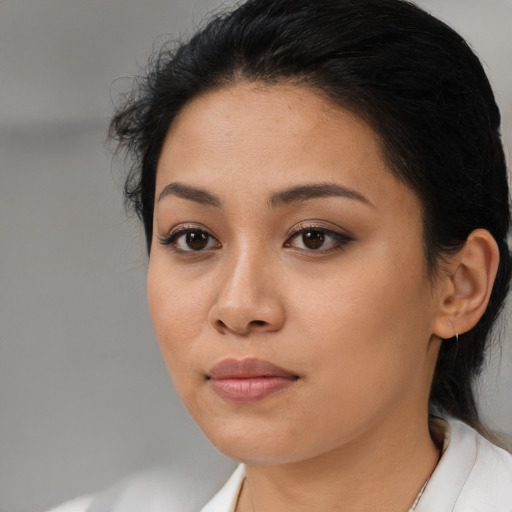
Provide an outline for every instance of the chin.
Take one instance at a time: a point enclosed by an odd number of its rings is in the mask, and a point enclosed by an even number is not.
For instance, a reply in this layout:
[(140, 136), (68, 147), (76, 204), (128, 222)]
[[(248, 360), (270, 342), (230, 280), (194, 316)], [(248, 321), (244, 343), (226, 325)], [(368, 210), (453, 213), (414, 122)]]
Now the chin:
[(222, 420), (199, 425), (212, 444), (222, 453), (233, 460), (244, 463), (261, 465), (279, 463), (295, 443), (285, 441), (282, 435), (276, 435), (253, 421), (242, 421)]
[(202, 430), (215, 447), (222, 453), (233, 460), (250, 465), (274, 465), (291, 463), (306, 459), (314, 455), (314, 453), (305, 453), (315, 449), (309, 450), (304, 439), (298, 439), (283, 428), (281, 433), (276, 425), (271, 428), (264, 425), (259, 426), (252, 420), (249, 425), (239, 424), (224, 425), (219, 428), (211, 428), (212, 424)]

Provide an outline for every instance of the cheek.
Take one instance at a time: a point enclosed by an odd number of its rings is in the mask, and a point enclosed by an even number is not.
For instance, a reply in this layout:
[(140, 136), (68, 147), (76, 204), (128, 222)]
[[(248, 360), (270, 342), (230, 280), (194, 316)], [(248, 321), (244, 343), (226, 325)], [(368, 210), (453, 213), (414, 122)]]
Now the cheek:
[(182, 367), (187, 364), (187, 358), (193, 347), (193, 340), (198, 338), (206, 323), (208, 312), (207, 301), (208, 291), (206, 286), (199, 281), (191, 284), (189, 280), (184, 279), (183, 275), (169, 268), (168, 263), (162, 262), (157, 256), (149, 263), (147, 285), (149, 309), (155, 331), (161, 350), (169, 369), (174, 373), (174, 367)]
[[(331, 369), (338, 378), (345, 376), (348, 383), (361, 383), (361, 375), (368, 375), (369, 381), (386, 381), (393, 375), (399, 376), (414, 370), (421, 363), (422, 351), (430, 336), (429, 303), (428, 283), (422, 272), (413, 269), (408, 272), (400, 265), (380, 257), (380, 264), (351, 266), (351, 271), (338, 274), (318, 288), (310, 287), (310, 294), (304, 295), (300, 310), (302, 314), (301, 331), (308, 334), (306, 338), (315, 341), (307, 344), (312, 362), (317, 366)], [(410, 255), (410, 261), (417, 261)], [(297, 311), (299, 319), (301, 313)]]

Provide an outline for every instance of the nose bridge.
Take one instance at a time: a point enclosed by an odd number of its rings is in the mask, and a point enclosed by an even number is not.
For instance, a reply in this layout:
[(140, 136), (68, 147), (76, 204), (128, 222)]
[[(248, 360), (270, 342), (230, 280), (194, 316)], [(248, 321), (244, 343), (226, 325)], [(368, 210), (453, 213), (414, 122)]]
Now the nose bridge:
[(233, 248), (227, 262), (225, 272), (226, 279), (224, 292), (227, 299), (231, 294), (235, 299), (237, 295), (256, 298), (263, 290), (260, 289), (264, 283), (265, 275), (261, 266), (263, 261), (269, 261), (265, 248), (260, 242), (248, 239), (243, 241)]
[(218, 293), (211, 312), (211, 321), (216, 328), (224, 332), (229, 330), (243, 336), (255, 330), (276, 330), (280, 328), (284, 320), (284, 307), (275, 288), (276, 282), (271, 278), (274, 272), (272, 258), (268, 246), (258, 240), (247, 237), (236, 244), (230, 249), (224, 258), (222, 270), (219, 274)]

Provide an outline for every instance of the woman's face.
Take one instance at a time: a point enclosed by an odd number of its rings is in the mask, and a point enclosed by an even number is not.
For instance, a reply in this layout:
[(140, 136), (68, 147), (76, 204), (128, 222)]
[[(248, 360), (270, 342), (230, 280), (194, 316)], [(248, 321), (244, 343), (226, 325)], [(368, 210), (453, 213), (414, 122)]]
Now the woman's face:
[(376, 135), (366, 123), (349, 112), (335, 107), (309, 90), (295, 86), (266, 86), (243, 83), (204, 94), (186, 106), (169, 130), (158, 165), (154, 217), (154, 236), (149, 263), (148, 288), (150, 311), (161, 350), (180, 396), (198, 424), (221, 452), (248, 463), (281, 463), (308, 459), (340, 449), (364, 436), (427, 414), (428, 394), (438, 346), (435, 329), (438, 295), (426, 271), (420, 204), (415, 194), (391, 174), (382, 158)]

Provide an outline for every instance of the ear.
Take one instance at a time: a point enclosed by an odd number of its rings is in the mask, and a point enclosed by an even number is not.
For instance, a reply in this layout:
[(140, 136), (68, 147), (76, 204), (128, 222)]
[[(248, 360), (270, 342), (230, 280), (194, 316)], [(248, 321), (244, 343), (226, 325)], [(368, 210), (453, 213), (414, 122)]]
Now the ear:
[(434, 329), (434, 334), (444, 339), (451, 338), (457, 334), (461, 334), (473, 328), (484, 313), (487, 306), (497, 272), (499, 261), (499, 251), (496, 241), (488, 231), (483, 229), (477, 229), (470, 234), (462, 248), (457, 254), (449, 257), (448, 267), (440, 278), (439, 313), (435, 320)]

